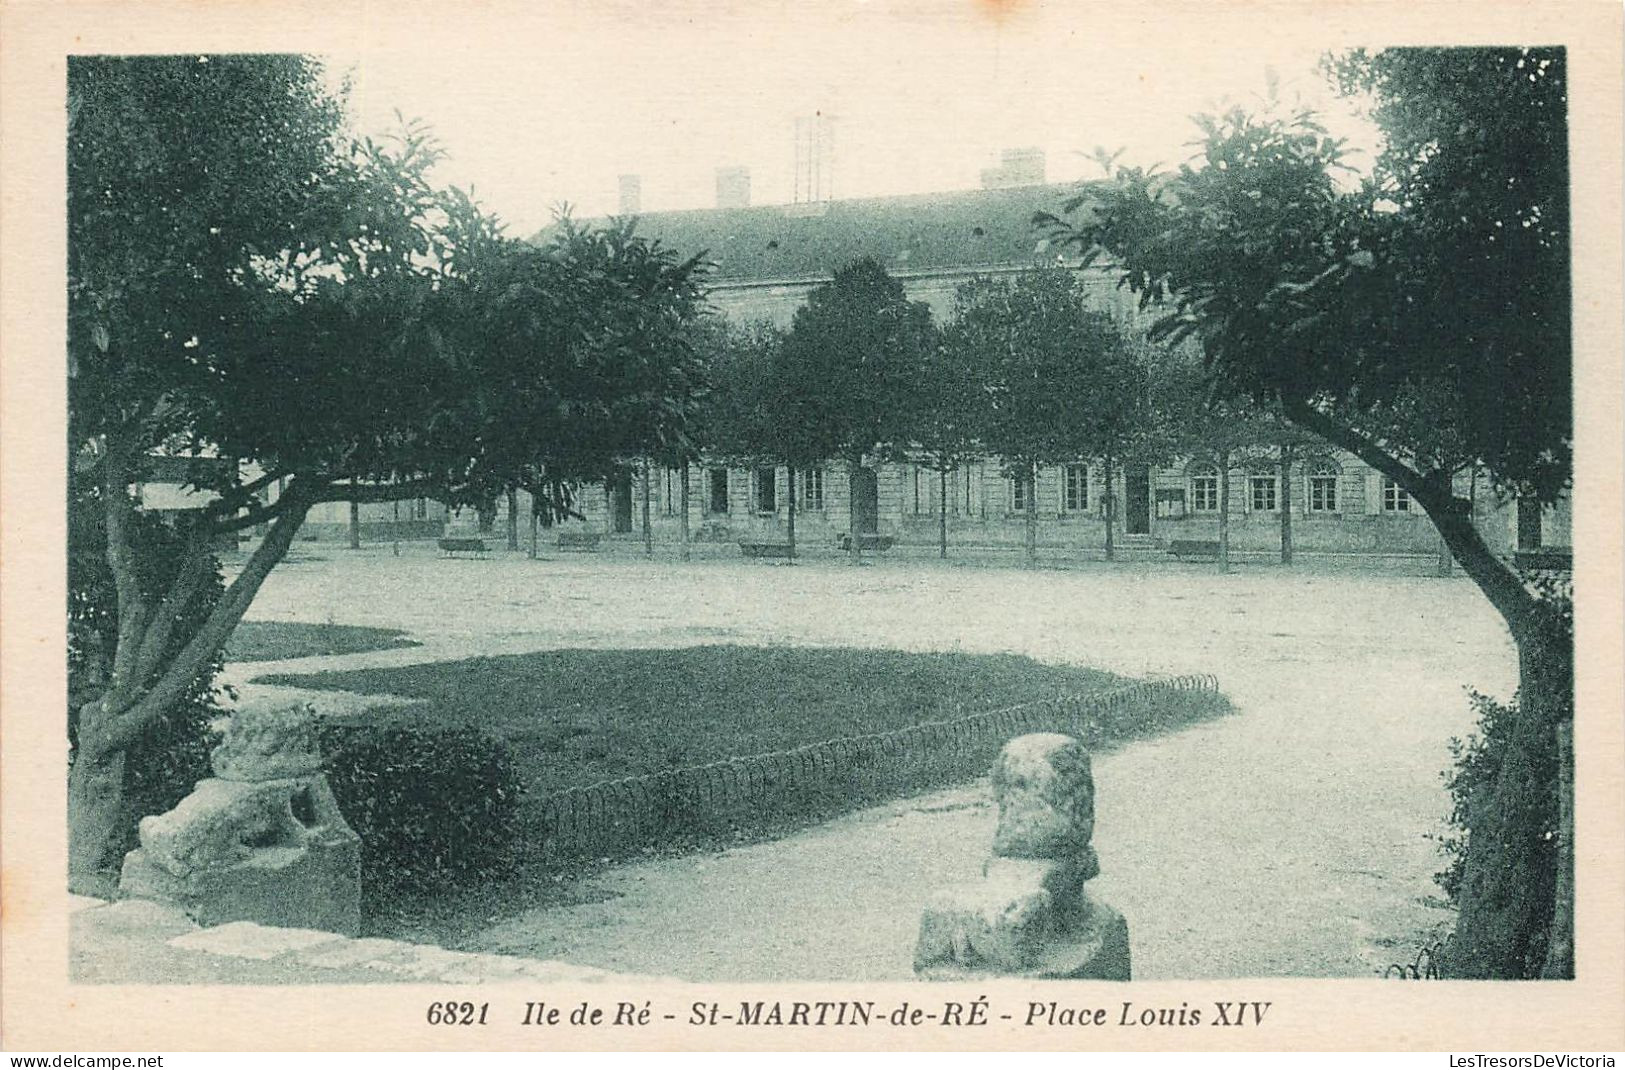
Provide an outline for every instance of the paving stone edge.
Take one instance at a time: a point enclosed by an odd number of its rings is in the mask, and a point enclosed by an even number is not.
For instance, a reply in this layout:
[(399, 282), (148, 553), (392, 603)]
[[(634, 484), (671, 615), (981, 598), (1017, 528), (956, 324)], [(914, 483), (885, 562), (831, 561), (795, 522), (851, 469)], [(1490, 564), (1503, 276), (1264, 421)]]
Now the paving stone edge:
[(269, 926), (243, 921), (202, 928), (174, 906), (136, 899), (110, 901), (70, 895), (69, 912), (113, 920), (125, 931), (151, 929), (154, 941), (176, 949), (223, 958), (272, 962), (291, 970), (309, 970), (318, 984), (327, 970), (359, 970), (378, 973), (380, 981), (411, 981), (471, 984), (527, 981), (553, 983), (649, 982), (658, 979), (607, 971), (556, 960), (541, 960), (508, 955), (457, 951), (433, 945), (372, 937), (356, 938), (318, 930)]

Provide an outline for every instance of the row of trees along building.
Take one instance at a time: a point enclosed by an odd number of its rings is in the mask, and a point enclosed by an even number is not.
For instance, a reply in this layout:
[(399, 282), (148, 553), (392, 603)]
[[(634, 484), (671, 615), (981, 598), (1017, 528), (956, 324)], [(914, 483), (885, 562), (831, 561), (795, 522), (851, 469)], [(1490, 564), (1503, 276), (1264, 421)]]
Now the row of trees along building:
[[(1228, 562), (1229, 473), (1238, 461), (1279, 463), (1283, 493), (1290, 496), (1294, 456), (1316, 440), (1259, 406), (1215, 405), (1194, 353), (1149, 344), (1091, 305), (1077, 274), (1058, 265), (970, 278), (957, 288), (951, 320), (936, 325), (926, 303), (909, 300), (901, 284), (870, 258), (837, 269), (831, 281), (813, 288), (787, 332), (768, 323), (707, 322), (697, 347), (713, 354), (712, 387), (698, 439), (708, 459), (750, 468), (783, 465), (787, 476), (786, 538), (794, 556), (798, 471), (822, 480), (824, 464), (836, 460), (848, 474), (849, 500), (858, 502), (877, 462), (908, 461), (935, 474), (939, 553), (948, 555), (949, 479), (970, 465), (992, 455), (1014, 487), (1013, 507), (1025, 516), (1027, 560), (1037, 553), (1039, 472), (1048, 466), (1094, 462), (1106, 557), (1114, 556), (1116, 472), (1126, 464), (1150, 466), (1192, 456), (1215, 458), (1221, 486), (1216, 500), (1221, 567)], [(848, 547), (857, 556), (862, 543), (858, 508), (849, 510)], [(1281, 502), (1282, 556), (1290, 561), (1291, 508)]]

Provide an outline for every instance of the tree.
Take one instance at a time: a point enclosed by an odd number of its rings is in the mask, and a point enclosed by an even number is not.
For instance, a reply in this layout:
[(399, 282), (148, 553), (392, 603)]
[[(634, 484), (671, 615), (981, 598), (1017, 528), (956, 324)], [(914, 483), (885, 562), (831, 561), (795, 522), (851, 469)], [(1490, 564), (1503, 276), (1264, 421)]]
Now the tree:
[(1094, 346), (1078, 353), (1078, 359), (1087, 366), (1090, 388), (1087, 393), (1074, 399), (1083, 455), (1100, 461), (1103, 474), (1103, 517), (1105, 557), (1113, 561), (1116, 518), (1115, 470), (1130, 462), (1148, 466), (1167, 460), (1173, 439), (1171, 429), (1155, 402), (1155, 371), (1168, 356), (1124, 334), (1116, 324), (1102, 316), (1095, 320)]
[[(430, 495), (452, 503), (488, 500), (488, 488), (531, 474), (546, 448), (521, 459), (485, 449), (498, 401), (517, 379), (493, 323), (518, 312), (506, 298), (547, 296), (553, 303), (526, 312), (552, 344), (524, 348), (534, 362), (518, 380), (569, 420), (566, 438), (548, 440), (563, 457), (547, 477), (591, 466), (600, 444), (680, 434), (683, 404), (681, 387), (684, 363), (664, 382), (649, 367), (672, 358), (656, 322), (697, 303), (691, 268), (622, 234), (572, 234), (536, 256), (480, 239), (469, 201), (434, 190), (425, 176), (438, 155), (424, 131), (408, 126), (394, 142), (347, 144), (338, 137), (341, 104), (323, 91), (319, 68), (298, 56), (74, 58), (69, 71), (69, 449), (76, 486), (71, 508), (96, 510), (116, 593), (116, 621), (101, 690), (79, 705), (69, 779), (70, 863), (75, 886), (92, 887), (117, 842), (127, 753), (162, 725), (212, 662), (315, 503), (384, 501)], [(206, 506), (177, 514), (164, 541), (137, 537), (150, 521), (129, 491), (155, 452), (190, 459), (189, 483), (212, 498)], [(215, 569), (211, 547), (218, 538), (262, 526), (266, 534), (206, 613), (197, 609)], [(528, 294), (504, 273), (530, 267), (539, 275)]]
[(1154, 390), (1162, 438), (1167, 452), (1211, 460), (1218, 470), (1218, 570), (1227, 573), (1230, 567), (1231, 472), (1237, 467), (1254, 468), (1268, 463), (1276, 467), (1281, 563), (1292, 564), (1292, 485), (1295, 462), (1325, 446), (1319, 437), (1300, 429), (1275, 412), (1245, 397), (1216, 397), (1200, 366), (1180, 360), (1164, 361), (1156, 370)]
[(954, 360), (974, 369), (983, 395), (979, 440), (986, 449), (1001, 456), (1005, 474), (1022, 488), (1022, 509), (1026, 518), (1026, 555), (1029, 565), (1036, 563), (1037, 479), (1040, 466), (1100, 455), (1094, 451), (1115, 442), (1124, 423), (1110, 411), (1136, 377), (1124, 364), (1125, 348), (1113, 322), (1105, 314), (1088, 310), (1079, 284), (1071, 273), (1059, 268), (1034, 268), (1009, 277), (978, 277), (961, 284), (956, 295), (954, 320), (945, 331), (947, 348), (958, 353)]
[(705, 445), (713, 455), (749, 467), (785, 465), (787, 472), (787, 537), (791, 562), (796, 554), (797, 471), (817, 465), (825, 459), (785, 358), (785, 333), (771, 323), (764, 321), (737, 325), (718, 323), (712, 332), (712, 385), (705, 421)]
[(865, 258), (838, 269), (830, 281), (813, 288), (803, 306), (797, 310), (782, 349), (784, 397), (797, 401), (807, 455), (844, 460), (849, 472), (850, 512), (849, 548), (854, 564), (861, 557), (860, 501), (865, 501), (875, 478), (864, 462), (874, 455), (900, 452), (909, 438), (908, 403), (933, 348), (929, 307), (908, 300), (900, 283), (889, 276), (876, 260)]
[(940, 335), (931, 361), (923, 371), (910, 411), (912, 428), (909, 434), (911, 454), (920, 465), (936, 473), (938, 480), (939, 557), (946, 559), (948, 552), (948, 479), (951, 473), (981, 457), (979, 430), (987, 399), (986, 384), (979, 375), (980, 367), (967, 346), (947, 344), (946, 336)]
[[(1159, 336), (1198, 338), (1217, 394), (1277, 405), (1290, 421), (1357, 456), (1403, 488), (1434, 522), (1454, 557), (1505, 621), (1520, 653), (1519, 748), (1545, 747), (1572, 715), (1572, 637), (1559, 610), (1485, 543), (1453, 478), (1464, 453), (1503, 491), (1549, 504), (1566, 491), (1572, 475), (1572, 433), (1566, 76), (1562, 49), (1458, 48), (1355, 52), (1329, 64), (1343, 89), (1369, 94), (1387, 143), (1372, 177), (1350, 192), (1334, 181), (1342, 148), (1309, 113), (1202, 117), (1198, 160), (1170, 175), (1123, 168), (1067, 208), (1090, 204), (1090, 216), (1074, 225), (1043, 215), (1059, 238), (1113, 259), (1127, 287), (1164, 311)], [(1572, 972), (1571, 948), (1545, 939), (1555, 907), (1549, 891), (1507, 886), (1505, 874), (1539, 870), (1532, 857), (1552, 850), (1553, 837), (1523, 820), (1553, 786), (1533, 782), (1530, 762), (1507, 762), (1469, 848), (1457, 945), (1460, 970), (1490, 976)], [(1492, 853), (1515, 840), (1513, 864), (1491, 864)]]
[(572, 515), (573, 488), (584, 483), (610, 480), (629, 463), (649, 457), (692, 454), (699, 399), (707, 384), (706, 357), (696, 347), (691, 325), (702, 306), (698, 285), (701, 263), (637, 235), (632, 221), (618, 221), (602, 228), (584, 228), (562, 213), (546, 245), (537, 246), (504, 237), (496, 223), (454, 191), (448, 255), (451, 277), (441, 284), (449, 314), (441, 329), (475, 377), (469, 410), (458, 432), (475, 447), (466, 456), (452, 450), (460, 465), (454, 476), (463, 502), (489, 501), (512, 489), (526, 489), (546, 522)]

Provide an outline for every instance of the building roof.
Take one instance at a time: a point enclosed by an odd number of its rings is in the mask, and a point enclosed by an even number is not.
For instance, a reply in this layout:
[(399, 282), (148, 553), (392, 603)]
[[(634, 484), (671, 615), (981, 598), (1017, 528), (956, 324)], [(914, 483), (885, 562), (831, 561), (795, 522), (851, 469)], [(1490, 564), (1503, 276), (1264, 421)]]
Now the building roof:
[[(685, 257), (703, 253), (715, 266), (709, 277), (713, 284), (744, 283), (827, 278), (838, 267), (869, 255), (895, 274), (974, 271), (1004, 267), (1024, 267), (1056, 257), (1043, 233), (1031, 223), (1035, 212), (1060, 213), (1065, 201), (1083, 188), (1079, 182), (799, 204), (652, 213), (638, 216), (637, 234), (659, 240)], [(536, 237), (546, 241), (549, 230)]]

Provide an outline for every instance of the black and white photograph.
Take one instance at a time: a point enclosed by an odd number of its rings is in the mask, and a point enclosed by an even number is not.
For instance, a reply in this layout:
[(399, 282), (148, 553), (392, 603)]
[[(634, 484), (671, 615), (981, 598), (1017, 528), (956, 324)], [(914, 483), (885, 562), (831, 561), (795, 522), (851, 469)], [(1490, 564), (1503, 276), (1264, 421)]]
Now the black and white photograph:
[(5, 487), (5, 1030), (22, 1050), (499, 1048), (1318, 1048), (1601, 1051), (1624, 1046), (1621, 888), (1620, 10), (1602, 4), (1444, 5), (1403, 15), (1389, 5), (1200, 5), (1155, 12), (1054, 0), (845, 0), (824, 5), (642, 5), (6, 6)]

